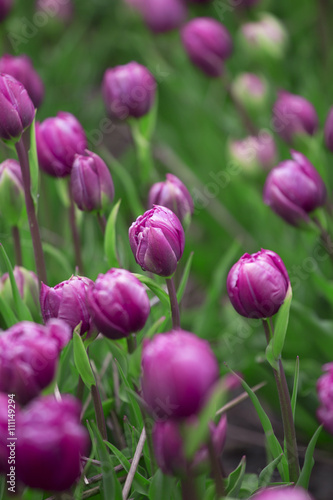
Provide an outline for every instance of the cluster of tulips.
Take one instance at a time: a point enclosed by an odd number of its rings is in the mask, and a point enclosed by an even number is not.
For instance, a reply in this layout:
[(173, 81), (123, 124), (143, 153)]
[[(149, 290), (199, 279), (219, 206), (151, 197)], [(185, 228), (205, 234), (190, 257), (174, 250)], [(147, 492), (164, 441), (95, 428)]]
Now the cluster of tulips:
[[(9, 326), (4, 314), (4, 329), (0, 336), (0, 474), (8, 474), (8, 394), (16, 396), (16, 471), (19, 488), (30, 487), (55, 492), (69, 491), (78, 481), (93, 445), (82, 418), (81, 402), (70, 394), (60, 394), (55, 382), (60, 357), (73, 337), (79, 336), (82, 341), (97, 342), (103, 336), (112, 341), (127, 339), (129, 355), (141, 348), (141, 377), (137, 395), (144, 418), (149, 415), (153, 422), (151, 433), (146, 430), (157, 464), (163, 473), (181, 478), (183, 499), (196, 500), (195, 478), (209, 463), (214, 477), (216, 499), (227, 496), (219, 462), (227, 434), (227, 420), (223, 414), (216, 424), (213, 413), (207, 421), (205, 438), (190, 455), (186, 441), (189, 430), (195, 433), (213, 397), (243, 382), (237, 377), (220, 379), (220, 367), (210, 344), (182, 328), (174, 277), (185, 247), (185, 234), (195, 209), (189, 188), (176, 175), (168, 174), (165, 181), (153, 184), (148, 193), (148, 210), (137, 218), (128, 229), (128, 242), (136, 262), (151, 277), (165, 278), (170, 303), (172, 330), (154, 335), (137, 347), (135, 334), (148, 326), (152, 304), (145, 281), (127, 269), (113, 267), (93, 280), (84, 275), (75, 226), (75, 210), (96, 213), (104, 233), (108, 213), (113, 205), (115, 190), (110, 170), (102, 157), (89, 149), (85, 131), (76, 117), (65, 111), (40, 123), (33, 120), (44, 95), (43, 85), (28, 56), (4, 55), (0, 60), (0, 138), (16, 151), (19, 161), (9, 158), (0, 165), (0, 211), (14, 231), (16, 265), (12, 273), (19, 293), (31, 314), (31, 321), (21, 321)], [(275, 376), (281, 409), (286, 449), (275, 457), (277, 467), (285, 461), (283, 486), (266, 487), (254, 493), (254, 500), (310, 500), (310, 496), (302, 486), (292, 407), (281, 359), (282, 345), (276, 349), (272, 317), (286, 309), (291, 296), (290, 280), (284, 263), (274, 251), (263, 249), (254, 254), (245, 254), (231, 267), (227, 280), (227, 290), (231, 303), (240, 315), (263, 322), (268, 348), (273, 345), (270, 361)], [(318, 232), (325, 248), (329, 251), (327, 231), (313, 212), (326, 207), (327, 191), (324, 181), (305, 154), (291, 150), (292, 157), (275, 166), (276, 150), (272, 135), (262, 135), (256, 128), (247, 109), (265, 98), (265, 80), (247, 72), (226, 87), (251, 136), (241, 141), (230, 141), (230, 156), (247, 167), (259, 164), (268, 173), (262, 200), (287, 222), (295, 227), (306, 226)], [(39, 168), (51, 177), (67, 179), (77, 266), (80, 274), (49, 287), (38, 226), (29, 152), (36, 146)], [(225, 65), (233, 50), (233, 41), (225, 26), (212, 18), (196, 18), (186, 23), (187, 7), (183, 0), (127, 0), (142, 15), (147, 26), (157, 33), (180, 28), (183, 46), (193, 64), (211, 78), (224, 77)], [(114, 121), (137, 120), (150, 113), (154, 103), (157, 84), (150, 71), (136, 61), (105, 70), (101, 91), (108, 116)], [(273, 109), (274, 130), (292, 147), (297, 147), (298, 141), (316, 133), (318, 120), (314, 106), (302, 97), (281, 90)], [(282, 25), (270, 15), (264, 15), (260, 21), (244, 24), (241, 34), (242, 40), (257, 49), (258, 44), (276, 57), (283, 51), (287, 35)], [(328, 363), (318, 383), (319, 408), (316, 416), (326, 430), (333, 435), (333, 363)], [(23, 269), (18, 230), (26, 210), (28, 217), (37, 273)], [(109, 440), (96, 380), (92, 392), (99, 431), (104, 441)], [(8, 274), (2, 277), (0, 294), (10, 311), (16, 313), (11, 280)], [(326, 146), (333, 152), (333, 113), (331, 109), (325, 127)], [(0, 2), (0, 17), (8, 15), (11, 2)], [(235, 7), (249, 9), (258, 1), (235, 2)], [(38, 8), (49, 8), (48, 1), (40, 2)], [(41, 394), (51, 386), (51, 394)], [(275, 324), (278, 331), (281, 314)]]

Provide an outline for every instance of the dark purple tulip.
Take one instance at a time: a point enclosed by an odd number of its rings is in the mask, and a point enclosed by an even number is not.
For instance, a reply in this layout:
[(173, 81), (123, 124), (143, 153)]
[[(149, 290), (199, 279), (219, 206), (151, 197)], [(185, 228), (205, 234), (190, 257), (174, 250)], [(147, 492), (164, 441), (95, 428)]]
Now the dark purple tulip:
[(20, 138), (24, 130), (33, 122), (35, 115), (35, 109), (27, 91), (21, 83), (11, 76), (6, 74), (0, 73), (0, 138), (10, 141), (13, 140), (17, 142)]
[(109, 270), (106, 274), (99, 274), (95, 282), (90, 288), (87, 296), (88, 304), (92, 319), (98, 329), (102, 334), (111, 339), (119, 339), (127, 336), (142, 329), (147, 321), (150, 311), (150, 302), (144, 286), (140, 282), (133, 274), (126, 270), (113, 268)]
[(91, 332), (92, 326), (91, 318), (86, 305), (86, 298), (89, 287), (93, 284), (92, 280), (85, 277), (77, 276), (72, 276), (70, 279), (58, 284), (53, 288), (42, 283), (40, 294), (40, 302), (43, 319), (45, 323), (52, 318), (57, 318), (62, 320), (68, 324), (73, 332), (75, 328), (82, 321), (80, 333)]
[(166, 181), (157, 183), (152, 186), (149, 192), (148, 203), (149, 208), (151, 208), (155, 205), (159, 205), (168, 208), (174, 212), (182, 223), (189, 220), (194, 210), (194, 206), (192, 198), (186, 186), (175, 176), (169, 173), (166, 176)]
[(324, 133), (326, 146), (332, 153), (333, 151), (333, 106), (330, 110), (325, 123)]
[(33, 67), (31, 59), (26, 55), (13, 56), (5, 53), (0, 59), (0, 72), (10, 75), (23, 84), (29, 95), (35, 107), (38, 108), (42, 103), (44, 95), (44, 86), (40, 77)]
[[(191, 463), (187, 463), (183, 447), (183, 442), (179, 422), (173, 420), (169, 420), (164, 422), (156, 422), (153, 429), (152, 434), (155, 455), (158, 466), (164, 474), (179, 476), (185, 475), (189, 467), (195, 473), (198, 468), (208, 462), (208, 450), (205, 445), (196, 453)], [(223, 415), (217, 426), (212, 421), (210, 424), (210, 431), (216, 455), (219, 457), (221, 454), (225, 443), (227, 428), (227, 419)], [(187, 419), (185, 424), (186, 428), (197, 425), (197, 419)]]
[(324, 375), (319, 378), (317, 384), (317, 390), (320, 406), (317, 411), (317, 417), (320, 422), (329, 433), (333, 434), (333, 363), (329, 363), (323, 366)]
[(36, 137), (38, 158), (41, 169), (52, 176), (59, 177), (64, 177), (70, 174), (74, 160), (75, 154), (83, 154), (87, 146), (87, 141), (85, 133), (80, 123), (72, 114), (65, 112), (59, 112), (56, 117), (48, 118), (41, 123), (36, 123)]
[(72, 0), (36, 0), (36, 11), (40, 11), (40, 12), (44, 13), (50, 17), (50, 19), (55, 18), (63, 22), (68, 22), (73, 18), (74, 8)]
[(75, 202), (80, 210), (88, 212), (94, 211), (103, 212), (108, 209), (112, 203), (114, 196), (114, 187), (112, 178), (109, 170), (106, 164), (98, 155), (86, 150), (85, 155), (75, 155), (73, 166), (71, 172), (71, 191)]
[(293, 160), (287, 160), (281, 163), (271, 171), (267, 178), (264, 188), (264, 202), (268, 205), (280, 216), (291, 225), (298, 226), (309, 222), (309, 218), (308, 214), (317, 208), (324, 205), (326, 200), (326, 188), (324, 182), (315, 168), (304, 155), (293, 150), (291, 153)]
[(13, 4), (13, 0), (0, 0), (0, 22), (2, 22), (8, 15), (12, 8)]
[(289, 487), (282, 486), (278, 487), (266, 488), (260, 491), (253, 496), (253, 500), (313, 500), (313, 497), (306, 491), (302, 488), (297, 486)]
[(130, 62), (130, 63), (112, 68), (107, 69), (104, 75), (102, 86), (102, 92), (104, 101), (108, 115), (112, 118), (120, 120), (124, 120), (128, 118), (139, 118), (147, 114), (154, 103), (156, 87), (156, 82), (153, 76), (146, 67), (136, 62)]
[(180, 27), (185, 20), (187, 15), (187, 10), (183, 0), (141, 0), (139, 7), (145, 22), (149, 29), (156, 33), (160, 33), (167, 32)]
[(22, 322), (15, 325), (0, 335), (0, 392), (14, 393), (19, 404), (25, 404), (35, 397), (46, 387), (50, 384), (55, 374), (61, 349), (66, 345), (70, 338), (70, 331), (67, 325), (63, 322), (59, 320), (52, 320), (45, 326), (30, 322)]
[(17, 476), (26, 486), (51, 491), (61, 491), (69, 489), (79, 477), (81, 472), (80, 463), (80, 457), (89, 453), (89, 439), (87, 430), (80, 422), (81, 405), (72, 395), (64, 394), (58, 402), (52, 395), (42, 397), (31, 403), (20, 415), (17, 422), (16, 463)]
[(241, 258), (230, 270), (227, 279), (227, 291), (231, 302), (236, 311), (243, 316), (250, 318), (265, 318), (273, 316), (277, 312), (284, 301), (290, 284), (288, 273), (281, 258), (273, 251), (261, 249), (263, 250), (251, 255), (246, 253)]
[(273, 107), (273, 126), (276, 131), (288, 144), (292, 144), (296, 136), (300, 134), (314, 135), (318, 127), (318, 117), (315, 108), (309, 101), (302, 97), (285, 91), (280, 91), (277, 99)]
[[(34, 321), (39, 322), (41, 318), (39, 299), (39, 281), (36, 274), (34, 272), (19, 266), (15, 266), (13, 270), (14, 278), (18, 288), (21, 297), (31, 313)], [(11, 285), (8, 273), (5, 273), (0, 280), (0, 295), (15, 311), (15, 303), (13, 297)]]
[(8, 159), (0, 164), (0, 211), (10, 226), (17, 226), (24, 212), (25, 204), (24, 189), (20, 164), (15, 159)]
[(129, 230), (129, 239), (131, 248), (137, 263), (145, 270), (166, 277), (170, 276), (175, 272), (178, 262), (183, 254), (185, 242), (185, 237), (183, 228), (178, 218), (172, 211), (167, 208), (157, 205), (147, 211), (132, 224)]
[(145, 343), (142, 353), (142, 389), (143, 397), (149, 408), (155, 420), (180, 419), (196, 415), (202, 408), (209, 397), (213, 388), (219, 377), (219, 368), (216, 358), (207, 341), (202, 340), (192, 333), (180, 329), (165, 333), (156, 335), (152, 340)]
[(181, 35), (183, 45), (192, 63), (198, 67), (210, 77), (218, 77), (223, 73), (224, 61), (231, 56), (233, 45), (231, 37), (227, 29), (219, 22), (212, 18), (203, 17), (201, 18), (196, 18), (190, 21), (182, 28)]

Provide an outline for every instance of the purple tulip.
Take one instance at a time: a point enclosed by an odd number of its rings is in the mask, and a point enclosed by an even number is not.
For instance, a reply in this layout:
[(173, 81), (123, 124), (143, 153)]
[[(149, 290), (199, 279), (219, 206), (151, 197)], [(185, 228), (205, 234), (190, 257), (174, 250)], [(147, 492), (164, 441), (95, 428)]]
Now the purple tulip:
[(303, 488), (295, 486), (291, 487), (279, 486), (281, 487), (276, 487), (266, 488), (260, 491), (253, 496), (253, 500), (313, 500), (312, 496), (306, 491)]
[(293, 160), (287, 160), (281, 163), (271, 171), (267, 178), (264, 188), (264, 202), (268, 205), (280, 216), (291, 225), (298, 226), (309, 222), (309, 218), (308, 214), (317, 208), (324, 205), (326, 200), (326, 188), (324, 182), (315, 168), (304, 155), (293, 150), (291, 153)]
[(173, 211), (182, 223), (183, 223), (190, 219), (194, 210), (194, 206), (192, 198), (186, 186), (175, 176), (169, 173), (166, 176), (166, 181), (157, 183), (152, 186), (149, 192), (148, 203), (149, 208), (151, 208), (155, 205), (159, 205), (168, 208)]
[(80, 332), (83, 334), (87, 332), (90, 333), (92, 329), (92, 321), (86, 304), (87, 298), (87, 294), (89, 287), (93, 284), (92, 280), (85, 277), (77, 276), (72, 276), (70, 279), (58, 284), (53, 288), (42, 283), (40, 294), (40, 303), (43, 318), (45, 323), (52, 318), (57, 318), (67, 323), (73, 332), (76, 326), (82, 321)]
[(317, 385), (317, 390), (320, 406), (317, 411), (317, 417), (320, 422), (329, 433), (333, 434), (333, 363), (328, 363), (322, 367), (325, 374), (321, 376), (318, 380)]
[[(41, 318), (39, 299), (39, 281), (36, 274), (34, 272), (19, 266), (15, 266), (13, 270), (14, 278), (20, 295), (24, 302), (31, 312), (34, 321), (39, 322)], [(15, 311), (15, 303), (13, 298), (12, 289), (8, 273), (5, 273), (0, 280), (0, 295)]]
[(285, 91), (280, 91), (277, 99), (273, 107), (273, 126), (276, 131), (288, 144), (292, 144), (297, 135), (301, 134), (314, 135), (318, 127), (318, 117), (315, 109), (311, 103), (302, 97)]
[(246, 107), (252, 109), (257, 109), (267, 103), (268, 92), (267, 83), (265, 79), (255, 74), (251, 73), (241, 73), (232, 83), (231, 89), (234, 96)]
[(9, 75), (1, 73), (0, 76), (0, 137), (4, 140), (10, 141), (14, 140), (16, 142), (20, 139), (23, 132), (33, 122), (35, 115), (35, 108), (24, 86), (14, 78)]
[(182, 28), (181, 35), (183, 45), (192, 63), (198, 67), (206, 74), (211, 77), (218, 77), (223, 73), (224, 61), (231, 56), (233, 45), (231, 37), (227, 29), (219, 22), (212, 18), (203, 17), (201, 18), (196, 18), (190, 21)]
[(25, 204), (24, 189), (20, 164), (15, 159), (8, 159), (0, 164), (0, 211), (10, 226), (18, 226), (25, 209)]
[(288, 35), (284, 26), (279, 19), (270, 14), (264, 13), (260, 15), (260, 20), (256, 22), (247, 22), (241, 26), (240, 37), (244, 50), (253, 56), (260, 59), (264, 58), (277, 59), (282, 59), (284, 55), (288, 39)]
[(142, 353), (142, 391), (143, 397), (155, 420), (180, 419), (196, 415), (203, 407), (210, 395), (213, 388), (219, 377), (219, 369), (217, 361), (207, 341), (202, 340), (192, 333), (180, 329), (165, 333), (156, 335), (152, 340), (145, 342)]
[(324, 133), (326, 146), (332, 153), (333, 151), (333, 106), (330, 110), (325, 123)]
[(178, 218), (172, 211), (167, 208), (157, 205), (147, 211), (134, 222), (129, 229), (129, 239), (131, 248), (137, 263), (145, 270), (166, 277), (170, 276), (175, 272), (178, 262), (183, 254), (185, 242), (185, 236), (183, 228)]
[(230, 270), (227, 279), (227, 291), (231, 302), (233, 306), (240, 315), (250, 318), (265, 318), (270, 317), (277, 313), (284, 301), (290, 284), (289, 276), (282, 260), (275, 252), (263, 249), (255, 254), (250, 255), (246, 253), (241, 258)]
[(144, 286), (140, 282), (133, 274), (126, 270), (113, 268), (109, 270), (106, 274), (99, 274), (95, 282), (90, 288), (87, 296), (88, 304), (92, 319), (98, 329), (102, 334), (111, 339), (117, 339), (129, 336), (129, 335), (142, 329), (147, 321), (150, 311), (150, 302)]
[(72, 114), (65, 112), (59, 112), (56, 117), (48, 118), (43, 123), (36, 123), (36, 137), (38, 158), (40, 167), (48, 174), (55, 177), (64, 177), (70, 174), (74, 160), (75, 154), (83, 154), (87, 147), (87, 141), (85, 133), (81, 125), (78, 121)]
[(55, 18), (63, 22), (68, 22), (73, 18), (74, 8), (72, 0), (36, 0), (36, 10), (46, 14), (51, 18)]
[(153, 76), (146, 67), (135, 62), (130, 62), (128, 64), (107, 69), (104, 75), (102, 86), (102, 93), (107, 112), (112, 119), (124, 120), (128, 118), (139, 118), (147, 114), (154, 103), (156, 87), (156, 82)]
[(141, 0), (139, 7), (145, 22), (149, 29), (156, 33), (164, 33), (179, 28), (186, 18), (187, 14), (187, 10), (183, 0)]
[(70, 331), (67, 325), (63, 322), (59, 320), (52, 320), (45, 326), (30, 322), (20, 322), (1, 334), (0, 339), (0, 392), (14, 393), (18, 402), (23, 405), (28, 402), (39, 394), (41, 390), (48, 386), (52, 381), (56, 371), (60, 351), (68, 343), (70, 336)]
[(27, 91), (35, 107), (38, 108), (42, 103), (44, 95), (44, 86), (40, 77), (33, 67), (31, 59), (27, 55), (13, 56), (5, 53), (0, 59), (0, 73), (4, 73), (10, 75), (20, 82), (21, 82)]
[[(189, 467), (194, 473), (203, 465), (208, 462), (208, 450), (205, 445), (196, 453), (191, 463), (187, 463), (185, 456), (181, 434), (180, 425), (177, 421), (169, 420), (165, 422), (156, 422), (153, 429), (152, 434), (155, 455), (158, 466), (164, 474), (179, 476), (185, 475)], [(210, 424), (210, 432), (216, 454), (219, 458), (225, 445), (227, 426), (227, 420), (225, 416), (222, 416), (217, 426), (212, 421)], [(185, 428), (197, 426), (197, 419), (187, 419)]]
[(74, 200), (80, 210), (88, 212), (94, 211), (99, 212), (103, 212), (107, 210), (112, 203), (114, 196), (114, 187), (112, 178), (109, 170), (106, 164), (98, 155), (86, 150), (85, 155), (75, 155), (73, 166), (71, 172), (71, 191)]
[(258, 136), (250, 136), (242, 140), (232, 140), (229, 144), (229, 153), (232, 160), (237, 164), (241, 166), (245, 173), (252, 173), (262, 169), (269, 170), (275, 163), (277, 154), (275, 142), (271, 135), (267, 133), (268, 134), (262, 134)]
[(8, 15), (12, 8), (13, 4), (13, 0), (0, 0), (0, 22), (2, 22)]
[(59, 402), (52, 395), (42, 397), (31, 403), (25, 410), (21, 412), (17, 421), (16, 464), (17, 476), (28, 487), (52, 491), (63, 491), (71, 487), (81, 474), (80, 457), (89, 453), (89, 440), (88, 433), (80, 422), (81, 405), (72, 395), (64, 394)]

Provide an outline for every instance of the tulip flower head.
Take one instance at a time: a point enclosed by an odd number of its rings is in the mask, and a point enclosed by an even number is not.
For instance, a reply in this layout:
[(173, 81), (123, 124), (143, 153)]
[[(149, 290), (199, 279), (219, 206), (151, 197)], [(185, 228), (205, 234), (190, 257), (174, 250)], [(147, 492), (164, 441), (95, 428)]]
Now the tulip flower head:
[(74, 6), (72, 0), (36, 0), (36, 11), (48, 15), (50, 19), (56, 19), (64, 23), (71, 21), (74, 13)]
[(264, 202), (274, 210), (277, 214), (290, 224), (296, 226), (300, 226), (306, 224), (310, 221), (309, 214), (316, 209), (324, 205), (326, 200), (326, 188), (324, 182), (315, 168), (304, 155), (293, 150), (291, 153), (293, 159), (282, 162), (269, 173), (264, 188)]
[(11, 10), (13, 5), (14, 0), (0, 0), (0, 22), (1, 22), (7, 17)]
[(241, 103), (247, 108), (255, 110), (262, 107), (266, 104), (268, 96), (268, 88), (266, 80), (262, 77), (252, 73), (242, 73), (232, 82), (231, 89), (233, 94), (238, 100)]
[(275, 163), (277, 154), (275, 142), (271, 135), (267, 133), (259, 136), (250, 136), (242, 140), (233, 140), (229, 141), (229, 153), (231, 160), (241, 167), (244, 172), (249, 174), (256, 173), (263, 170), (269, 170)]
[(320, 422), (329, 433), (333, 434), (333, 363), (329, 363), (323, 366), (324, 375), (320, 377), (317, 383), (317, 390), (320, 406), (317, 411), (317, 417)]
[(288, 487), (282, 486), (280, 487), (266, 488), (260, 491), (253, 496), (253, 500), (313, 500), (312, 496), (306, 491), (300, 487)]
[(0, 211), (3, 216), (5, 216), (7, 223), (11, 226), (17, 226), (21, 219), (25, 209), (25, 204), (24, 189), (20, 164), (15, 159), (8, 159), (0, 164)]
[(289, 276), (282, 260), (275, 252), (263, 249), (252, 255), (246, 253), (241, 258), (230, 270), (227, 279), (227, 290), (231, 303), (238, 313), (245, 317), (252, 318), (265, 318), (270, 317), (277, 313), (284, 301), (290, 284)]
[(332, 153), (333, 151), (333, 106), (330, 110), (325, 123), (324, 133), (326, 146)]
[(139, 11), (140, 11), (147, 26), (150, 30), (156, 33), (164, 33), (179, 28), (185, 20), (187, 15), (187, 11), (185, 3), (183, 0), (140, 0), (137, 6)]
[(137, 263), (145, 270), (161, 276), (168, 277), (172, 275), (176, 270), (177, 264), (183, 254), (185, 242), (185, 236), (183, 228), (177, 216), (170, 209), (156, 205), (153, 208), (147, 211), (132, 224), (129, 230), (129, 239), (131, 248)]
[(264, 13), (260, 15), (260, 20), (256, 22), (248, 22), (242, 25), (240, 33), (240, 39), (243, 47), (250, 55), (256, 58), (282, 59), (285, 52), (288, 40), (288, 35), (285, 27), (277, 18), (270, 14)]

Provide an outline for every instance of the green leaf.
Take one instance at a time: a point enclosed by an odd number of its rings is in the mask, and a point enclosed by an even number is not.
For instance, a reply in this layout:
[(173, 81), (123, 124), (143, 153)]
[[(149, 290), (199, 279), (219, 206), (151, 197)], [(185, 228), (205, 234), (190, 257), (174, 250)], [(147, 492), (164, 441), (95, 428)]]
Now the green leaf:
[(297, 356), (296, 361), (295, 367), (294, 382), (292, 395), (291, 400), (291, 404), (293, 416), (294, 421), (295, 419), (296, 404), (297, 398), (298, 387), (299, 377), (299, 356)]
[(247, 457), (243, 456), (239, 464), (235, 470), (231, 472), (227, 479), (226, 488), (226, 492), (228, 496), (229, 497), (233, 495), (237, 497), (240, 490), (243, 478), (245, 473), (246, 467), (246, 458)]
[(6, 327), (9, 328), (14, 325), (19, 321), (10, 307), (4, 300), (0, 295), (0, 308), (1, 314), (6, 324)]
[(89, 361), (88, 355), (81, 337), (77, 331), (78, 327), (76, 327), (73, 334), (73, 342), (74, 358), (74, 362), (78, 372), (82, 379), (84, 383), (89, 389), (96, 384), (95, 378)]
[(117, 359), (115, 361), (117, 365), (120, 377), (127, 391), (128, 396), (131, 407), (132, 410), (134, 415), (136, 428), (138, 429), (143, 427), (143, 421), (141, 411), (138, 403), (136, 399), (133, 394), (133, 388), (129, 382), (122, 369), (120, 364)]
[(9, 275), (12, 291), (13, 298), (15, 306), (15, 313), (19, 321), (33, 321), (31, 314), (28, 308), (23, 301), (18, 289), (13, 273), (13, 269), (7, 254), (2, 244), (0, 242), (0, 251), (2, 256), (5, 263), (6, 269)]
[(271, 481), (272, 476), (275, 469), (279, 464), (283, 457), (283, 454), (282, 454), (276, 458), (267, 465), (261, 472), (259, 476), (259, 488), (268, 486)]
[(158, 97), (156, 93), (154, 103), (152, 107), (148, 113), (138, 120), (137, 120), (140, 133), (148, 142), (151, 139), (155, 130), (157, 116), (158, 106)]
[(39, 166), (38, 162), (36, 142), (35, 125), (35, 118), (31, 125), (30, 130), (30, 148), (28, 152), (30, 170), (31, 182), (31, 194), (35, 204), (37, 206), (38, 197), (39, 181)]
[(104, 251), (108, 261), (110, 268), (116, 267), (116, 268), (120, 267), (117, 255), (116, 240), (116, 222), (120, 204), (122, 200), (119, 200), (113, 208), (108, 218), (105, 231), (104, 246)]
[(177, 291), (177, 297), (178, 303), (180, 303), (184, 294), (186, 287), (191, 268), (194, 252), (191, 252), (185, 266), (183, 274)]
[(174, 477), (164, 475), (160, 469), (158, 469), (152, 478), (149, 490), (149, 500), (166, 499), (174, 499), (174, 493), (176, 485), (176, 481)]
[(144, 338), (150, 339), (151, 338), (152, 338), (157, 331), (160, 326), (165, 320), (166, 319), (165, 316), (163, 316), (160, 318), (152, 325), (144, 336)]
[(135, 274), (134, 272), (134, 275), (139, 281), (147, 286), (159, 299), (162, 304), (169, 310), (169, 297), (165, 290), (152, 279), (140, 274)]
[(278, 363), (277, 363), (281, 356), (284, 345), (289, 319), (290, 308), (292, 299), (292, 290), (290, 284), (285, 299), (278, 312), (273, 336), (266, 350), (266, 357), (268, 361), (274, 369), (277, 369)]
[(302, 470), (299, 478), (297, 482), (297, 486), (301, 486), (305, 489), (308, 489), (309, 482), (313, 466), (315, 462), (314, 461), (313, 456), (315, 449), (316, 444), (319, 436), (323, 427), (321, 424), (318, 428), (314, 434), (308, 446), (305, 454), (305, 458)]
[[(154, 164), (152, 156), (150, 140), (152, 139), (148, 135), (149, 131), (150, 133), (149, 127), (141, 127), (137, 120), (133, 119), (134, 120), (130, 120), (130, 125), (133, 139), (135, 144), (140, 170), (141, 181), (145, 184), (151, 180), (151, 175), (154, 169)], [(142, 134), (141, 128), (143, 129), (146, 135)]]
[(73, 275), (73, 269), (66, 256), (57, 248), (50, 244), (46, 242), (43, 242), (43, 250), (45, 254), (48, 254), (53, 257), (58, 264), (60, 269), (63, 271), (64, 275), (69, 276)]
[(258, 489), (258, 476), (255, 474), (245, 474), (243, 480), (241, 488), (239, 495), (239, 498), (242, 499), (242, 498), (247, 499)]
[(23, 493), (22, 496), (22, 500), (43, 500), (44, 496), (43, 491), (29, 488), (26, 488)]

